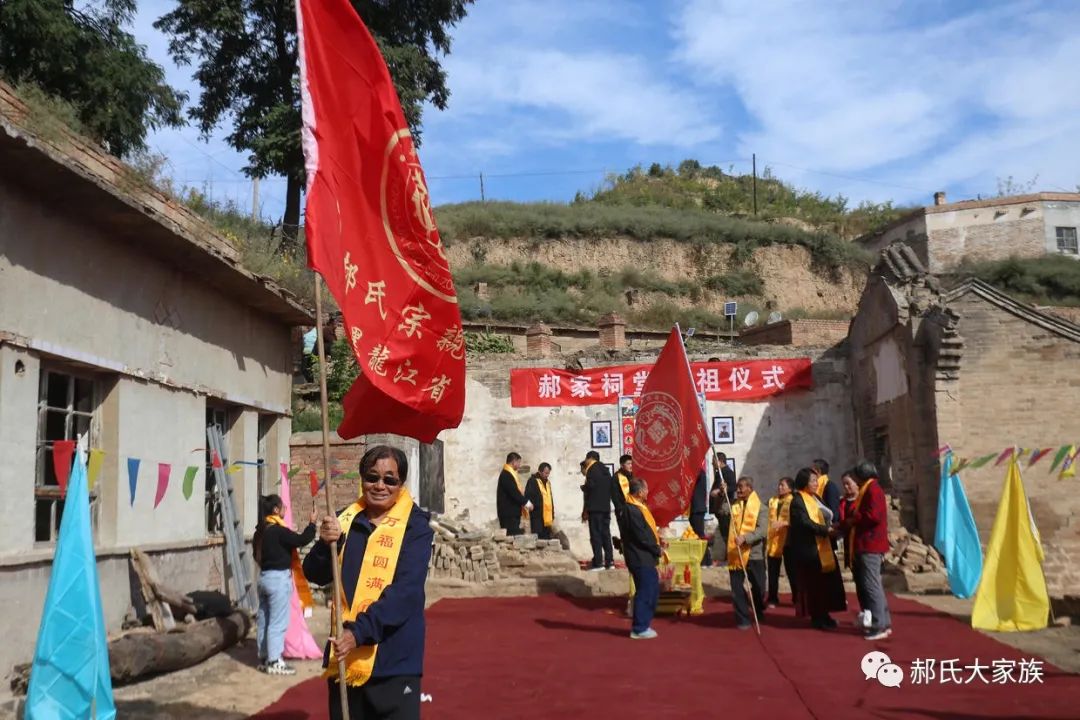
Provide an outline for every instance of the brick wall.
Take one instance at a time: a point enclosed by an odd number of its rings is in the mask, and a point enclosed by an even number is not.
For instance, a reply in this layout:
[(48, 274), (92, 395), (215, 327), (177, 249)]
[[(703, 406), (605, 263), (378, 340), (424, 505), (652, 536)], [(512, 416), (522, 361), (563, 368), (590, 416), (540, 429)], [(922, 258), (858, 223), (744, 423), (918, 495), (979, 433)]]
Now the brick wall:
[[(296, 507), (305, 513), (309, 511), (310, 489), (309, 472), (315, 470), (321, 480), (324, 475), (322, 436), (320, 432), (293, 433), (290, 443), (291, 468), (300, 468), (291, 478), (290, 491)], [(332, 433), (330, 447), (330, 457), (332, 473), (356, 473), (365, 448), (364, 442), (360, 439), (345, 441)], [(331, 480), (331, 500), (335, 510), (345, 507), (355, 501), (358, 496), (359, 480), (338, 477)], [(325, 511), (325, 487), (315, 499), (320, 514)]]
[[(1045, 254), (1045, 238), (1043, 218), (1039, 215), (1021, 219), (1005, 220), (984, 224), (963, 224), (963, 219), (957, 219), (954, 225), (930, 230), (928, 246), (930, 272), (938, 274), (954, 267), (964, 259), (979, 261), (1006, 259), (1011, 256), (1026, 257), (1038, 257)], [(983, 215), (992, 216), (994, 209), (982, 209)]]
[(840, 343), (848, 336), (849, 320), (797, 319), (799, 320), (787, 320), (747, 330), (740, 333), (740, 342), (747, 345), (789, 345), (799, 347), (826, 347)]
[[(942, 436), (941, 441), (950, 443), (960, 456), (969, 457), (987, 454), (1012, 445), (1023, 447), (1056, 447), (1080, 439), (1080, 414), (1077, 410), (1080, 393), (1080, 344), (1059, 336), (1000, 309), (970, 293), (950, 304), (960, 314), (959, 331), (965, 342), (956, 396), (959, 420), (950, 427), (954, 437)], [(1044, 460), (1034, 468), (1023, 468), (1024, 483), (1046, 552), (1045, 573), (1053, 592), (1080, 592), (1080, 494), (1057, 480), (1057, 474), (1048, 474), (1049, 462)], [(962, 476), (982, 540), (989, 539), (1006, 471), (991, 464), (981, 469), (965, 471)]]

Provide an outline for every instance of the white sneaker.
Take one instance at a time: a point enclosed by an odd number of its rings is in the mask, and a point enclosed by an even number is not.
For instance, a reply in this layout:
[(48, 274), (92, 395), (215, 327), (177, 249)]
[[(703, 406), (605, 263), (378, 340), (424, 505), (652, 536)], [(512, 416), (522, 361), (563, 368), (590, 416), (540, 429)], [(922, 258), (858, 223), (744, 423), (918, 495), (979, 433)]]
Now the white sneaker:
[(855, 620), (855, 626), (860, 629), (868, 629), (872, 622), (872, 616), (869, 610), (863, 610), (858, 613)]
[(294, 675), (296, 672), (295, 668), (288, 665), (280, 658), (267, 664), (265, 671), (267, 674), (274, 675)]
[(645, 639), (652, 639), (657, 637), (657, 632), (650, 627), (641, 633), (637, 633), (631, 632), (630, 637), (632, 639), (638, 640)]
[(883, 640), (889, 638), (891, 635), (891, 628), (884, 628), (882, 629), (868, 632), (864, 637), (865, 640), (872, 641)]

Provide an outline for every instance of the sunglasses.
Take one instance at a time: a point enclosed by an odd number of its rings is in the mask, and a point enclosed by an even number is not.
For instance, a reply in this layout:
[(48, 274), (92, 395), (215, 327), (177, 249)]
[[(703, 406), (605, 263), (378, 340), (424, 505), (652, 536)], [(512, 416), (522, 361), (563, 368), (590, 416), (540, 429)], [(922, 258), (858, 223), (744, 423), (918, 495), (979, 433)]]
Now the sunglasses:
[(386, 487), (395, 487), (401, 485), (404, 481), (400, 478), (388, 475), (384, 476), (372, 475), (362, 477), (362, 483), (373, 485), (381, 481)]

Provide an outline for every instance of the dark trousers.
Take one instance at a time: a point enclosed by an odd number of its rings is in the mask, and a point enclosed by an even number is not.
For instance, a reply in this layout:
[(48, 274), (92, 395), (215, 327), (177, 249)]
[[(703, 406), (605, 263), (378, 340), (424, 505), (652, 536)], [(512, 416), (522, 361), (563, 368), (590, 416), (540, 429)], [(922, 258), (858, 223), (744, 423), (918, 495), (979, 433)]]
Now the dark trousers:
[[(347, 688), (349, 711), (348, 720), (419, 720), (421, 700), (421, 678), (417, 676), (396, 676), (383, 678), (372, 678), (362, 686)], [(329, 716), (331, 720), (346, 720), (342, 714), (339, 685), (336, 680), (328, 680), (329, 704)]]
[(500, 517), (499, 520), (500, 526), (506, 530), (507, 536), (514, 536), (524, 534), (524, 532), (521, 527), (521, 519), (519, 514), (511, 520), (510, 518)]
[[(741, 569), (729, 571), (732, 597), (737, 625), (744, 626), (752, 622), (750, 602), (745, 591), (744, 574)], [(746, 572), (749, 576), (754, 605), (759, 619), (763, 618), (764, 610), (765, 564), (763, 560), (757, 559), (750, 559), (746, 565)]]
[[(689, 523), (693, 531), (703, 540), (705, 539), (705, 512), (691, 513), (689, 516)], [(707, 543), (706, 545), (705, 552), (701, 562), (701, 566), (712, 566), (712, 561), (711, 552)]]
[(588, 512), (590, 542), (593, 552), (592, 567), (611, 567), (614, 563), (613, 556), (614, 552), (610, 529), (611, 512)]
[(781, 567), (783, 561), (783, 557), (770, 557), (767, 558), (768, 581), (768, 595), (767, 599), (768, 603), (778, 605), (779, 601), (778, 592)]
[(783, 552), (784, 570), (789, 582), (789, 586), (791, 590), (793, 607), (796, 603), (798, 594), (797, 583), (798, 574), (796, 571), (796, 563), (789, 549), (785, 548)]
[(641, 633), (648, 629), (655, 614), (659, 596), (659, 580), (657, 567), (646, 565), (627, 567), (633, 579), (635, 587), (632, 609), (632, 633)]

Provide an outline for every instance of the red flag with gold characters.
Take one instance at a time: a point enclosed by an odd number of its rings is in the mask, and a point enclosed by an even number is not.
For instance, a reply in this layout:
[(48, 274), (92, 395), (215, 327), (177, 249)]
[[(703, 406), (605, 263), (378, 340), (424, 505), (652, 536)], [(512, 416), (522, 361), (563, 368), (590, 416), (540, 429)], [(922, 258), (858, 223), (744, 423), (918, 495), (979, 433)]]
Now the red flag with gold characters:
[(709, 437), (680, 332), (677, 325), (672, 331), (642, 390), (634, 435), (634, 473), (649, 484), (647, 504), (658, 526), (662, 527), (683, 513), (689, 505), (694, 482), (709, 447)]
[(297, 0), (305, 162), (307, 174), (306, 237), (310, 266), (323, 277), (342, 310), (346, 334), (362, 372), (343, 400), (345, 415), (337, 433), (345, 439), (370, 433), (392, 432), (430, 443), (442, 429), (457, 427), (463, 415), (465, 392), (465, 348), (459, 308), (450, 269), (430, 204), (425, 177), (393, 84), (379, 48), (348, 0)]

